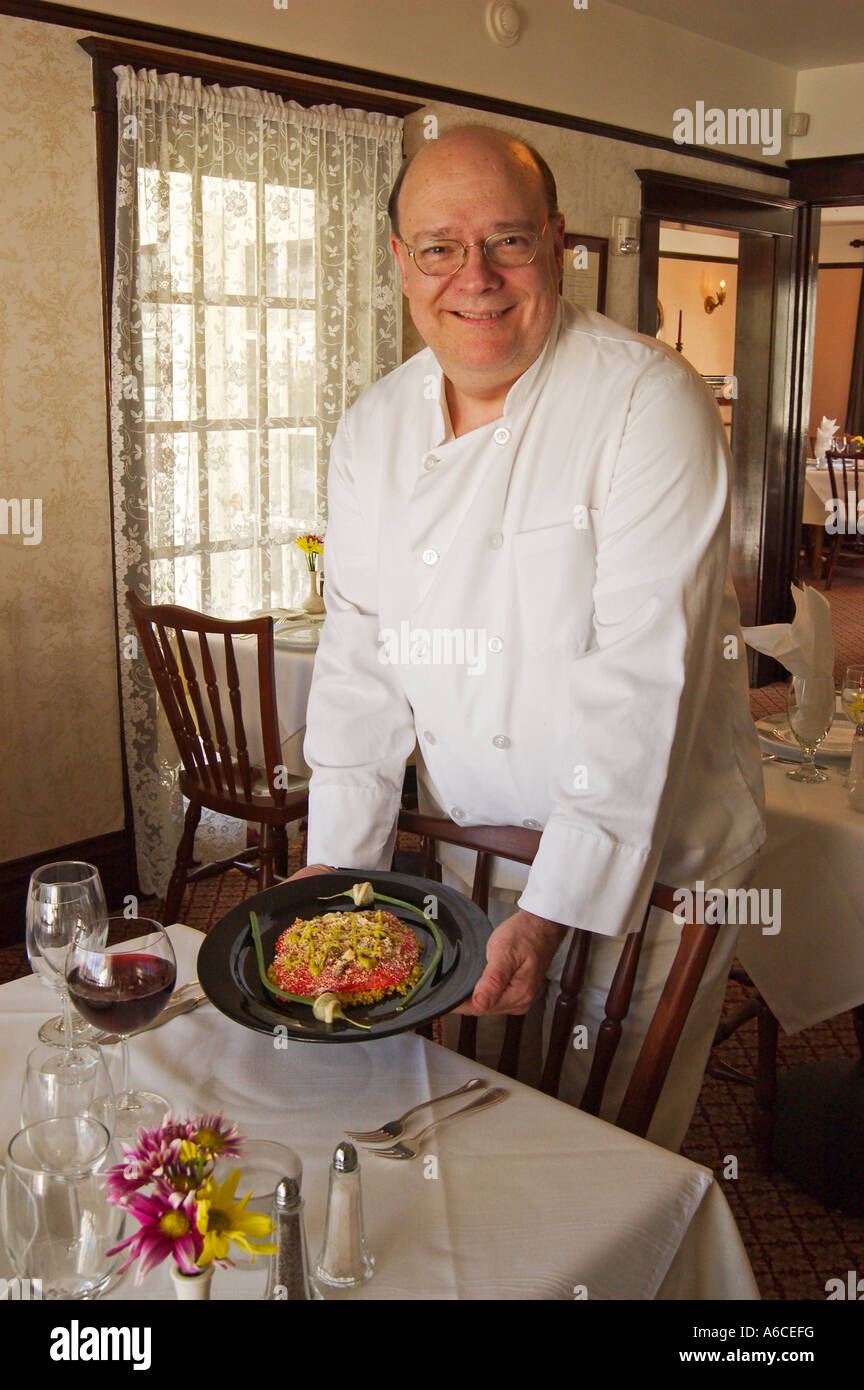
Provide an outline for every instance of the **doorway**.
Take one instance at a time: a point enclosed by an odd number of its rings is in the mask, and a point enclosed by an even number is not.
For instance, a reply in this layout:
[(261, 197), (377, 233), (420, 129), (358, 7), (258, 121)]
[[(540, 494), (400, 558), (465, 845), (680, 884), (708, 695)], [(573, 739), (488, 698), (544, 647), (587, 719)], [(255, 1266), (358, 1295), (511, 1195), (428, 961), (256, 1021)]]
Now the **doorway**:
[[(799, 500), (806, 449), (806, 430), (800, 391), (808, 309), (807, 279), (802, 270), (804, 210), (798, 201), (642, 169), (642, 229), (640, 253), (640, 331), (656, 334), (660, 298), (666, 332), (677, 331), (678, 319), (667, 325), (667, 307), (659, 293), (662, 232), (665, 263), (671, 261), (672, 234), (711, 239), (716, 270), (725, 262), (714, 238), (726, 249), (729, 276), (720, 275), (702, 300), (719, 297), (719, 279), (726, 279), (725, 298), (707, 317), (719, 315), (722, 331), (708, 332), (712, 342), (732, 333), (733, 349), (730, 393), (729, 434), (734, 463), (730, 566), (745, 626), (788, 620), (792, 606), (790, 587), (796, 573), (800, 524)], [(688, 337), (693, 354), (708, 353), (695, 301), (689, 316), (682, 319), (682, 352), (686, 357)], [(777, 678), (777, 664), (759, 654), (748, 652), (751, 685), (763, 685)], [(709, 243), (699, 240), (691, 254), (701, 263)], [(664, 265), (664, 281), (669, 284), (670, 270)]]

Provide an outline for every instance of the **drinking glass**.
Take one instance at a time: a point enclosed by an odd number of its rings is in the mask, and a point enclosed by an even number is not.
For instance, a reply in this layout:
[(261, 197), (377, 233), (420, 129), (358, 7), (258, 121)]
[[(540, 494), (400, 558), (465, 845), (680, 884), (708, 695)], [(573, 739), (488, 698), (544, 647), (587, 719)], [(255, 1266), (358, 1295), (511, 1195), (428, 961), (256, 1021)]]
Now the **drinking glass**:
[[(846, 714), (855, 725), (855, 746), (859, 746), (857, 740), (864, 740), (864, 665), (853, 665), (846, 668), (841, 688), (841, 704)], [(844, 787), (849, 788), (852, 769), (850, 761), (850, 772), (844, 780)]]
[(90, 1299), (106, 1290), (123, 1255), (108, 1256), (107, 1252), (123, 1238), (124, 1211), (108, 1203), (101, 1174), (116, 1160), (106, 1128), (95, 1120), (84, 1116), (67, 1116), (37, 1122), (16, 1134), (8, 1146), (0, 1198), (0, 1220), (7, 1252), (18, 1277), (41, 1281), (43, 1299)]
[(27, 1057), (21, 1095), (20, 1124), (25, 1128), (40, 1121), (67, 1116), (83, 1115), (100, 1121), (113, 1138), (116, 1120), (114, 1091), (105, 1055), (97, 1045), (84, 1044), (71, 1049), (62, 1049), (40, 1043)]
[(815, 766), (815, 750), (825, 737), (833, 722), (835, 707), (835, 694), (832, 677), (828, 674), (803, 677), (794, 676), (789, 687), (787, 697), (787, 709), (790, 729), (803, 750), (801, 765), (787, 772), (787, 777), (793, 780), (812, 784), (826, 781), (828, 777)]
[[(219, 1184), (238, 1166), (242, 1171), (236, 1190), (237, 1200), (252, 1193), (244, 1210), (271, 1216), (276, 1187), (283, 1177), (295, 1178), (299, 1186), (302, 1179), (302, 1161), (293, 1150), (275, 1141), (263, 1140), (249, 1140), (244, 1143), (242, 1157), (219, 1159), (214, 1166), (214, 1177)], [(248, 1272), (265, 1269), (270, 1257), (256, 1256), (254, 1266), (250, 1255), (239, 1248), (232, 1249), (232, 1262), (237, 1268)]]
[(116, 1098), (116, 1137), (133, 1138), (140, 1127), (150, 1129), (160, 1125), (170, 1106), (164, 1098), (152, 1092), (128, 1088), (128, 1037), (154, 1021), (170, 998), (176, 979), (176, 960), (170, 940), (160, 923), (144, 918), (118, 916), (107, 918), (80, 932), (69, 953), (65, 969), (69, 995), (86, 1021), (119, 1036), (121, 1056), (120, 1082)]
[(31, 875), (26, 906), (26, 948), (31, 967), (44, 983), (61, 995), (63, 1014), (49, 1020), (40, 1027), (38, 1036), (42, 1042), (66, 1046), (95, 1040), (99, 1033), (74, 1014), (70, 1007), (65, 979), (65, 961), (75, 931), (107, 915), (106, 899), (98, 871), (93, 865), (79, 861), (59, 861), (42, 866)]

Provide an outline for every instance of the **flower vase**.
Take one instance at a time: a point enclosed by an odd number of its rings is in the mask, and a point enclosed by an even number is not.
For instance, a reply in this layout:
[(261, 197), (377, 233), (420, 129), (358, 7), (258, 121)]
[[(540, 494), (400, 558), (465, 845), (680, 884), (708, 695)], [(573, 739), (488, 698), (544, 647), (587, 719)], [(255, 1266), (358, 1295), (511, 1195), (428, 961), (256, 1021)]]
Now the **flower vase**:
[(176, 1299), (183, 1301), (206, 1301), (210, 1299), (210, 1290), (215, 1265), (211, 1264), (193, 1274), (186, 1274), (174, 1264), (171, 1269), (171, 1275)]
[(325, 606), (321, 595), (318, 590), (317, 577), (317, 570), (309, 570), (309, 593), (306, 599), (301, 602), (301, 607), (307, 614), (321, 614), (325, 612)]

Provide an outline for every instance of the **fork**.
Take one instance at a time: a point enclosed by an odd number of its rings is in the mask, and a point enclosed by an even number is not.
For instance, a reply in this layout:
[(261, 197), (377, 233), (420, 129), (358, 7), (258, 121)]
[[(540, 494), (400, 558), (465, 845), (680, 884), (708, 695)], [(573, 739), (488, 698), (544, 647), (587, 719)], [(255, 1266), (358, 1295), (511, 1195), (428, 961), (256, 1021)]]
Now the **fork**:
[(458, 1118), (490, 1107), (506, 1099), (510, 1093), (501, 1088), (494, 1088), (485, 1095), (479, 1097), (464, 1107), (430, 1124), (408, 1142), (401, 1141), (388, 1148), (369, 1149), (370, 1154), (390, 1159), (404, 1160), (417, 1158), (421, 1149), (415, 1146), (430, 1132)]
[(407, 1111), (399, 1118), (386, 1123), (378, 1129), (367, 1132), (345, 1132), (348, 1137), (362, 1143), (373, 1144), (399, 1138), (404, 1134), (405, 1122), (421, 1109), (441, 1101), (458, 1096), (464, 1093), (487, 1087), (489, 1082), (484, 1079), (475, 1077), (454, 1091), (421, 1102)]

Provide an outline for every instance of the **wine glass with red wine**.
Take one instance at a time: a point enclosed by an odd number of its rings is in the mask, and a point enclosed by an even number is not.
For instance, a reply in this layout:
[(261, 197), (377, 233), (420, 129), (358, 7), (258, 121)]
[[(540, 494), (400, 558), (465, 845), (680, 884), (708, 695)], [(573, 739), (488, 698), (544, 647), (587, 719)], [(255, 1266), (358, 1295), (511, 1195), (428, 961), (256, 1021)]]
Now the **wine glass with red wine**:
[(69, 952), (66, 968), (68, 994), (83, 1018), (97, 1027), (118, 1035), (121, 1049), (121, 1078), (116, 1100), (116, 1138), (134, 1138), (139, 1128), (152, 1129), (160, 1124), (170, 1107), (164, 1098), (152, 1092), (128, 1088), (128, 1038), (154, 1021), (168, 1002), (176, 982), (176, 962), (172, 945), (163, 927), (151, 919), (117, 916), (101, 920), (80, 931)]

